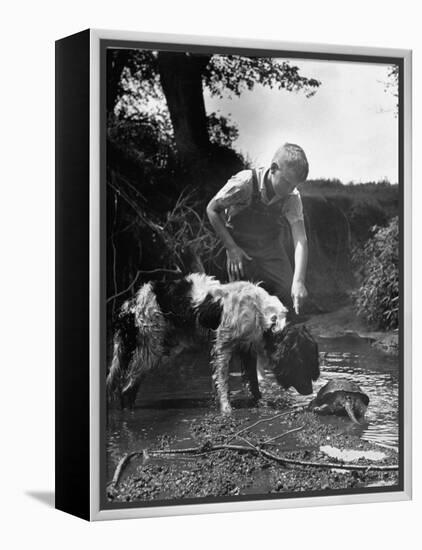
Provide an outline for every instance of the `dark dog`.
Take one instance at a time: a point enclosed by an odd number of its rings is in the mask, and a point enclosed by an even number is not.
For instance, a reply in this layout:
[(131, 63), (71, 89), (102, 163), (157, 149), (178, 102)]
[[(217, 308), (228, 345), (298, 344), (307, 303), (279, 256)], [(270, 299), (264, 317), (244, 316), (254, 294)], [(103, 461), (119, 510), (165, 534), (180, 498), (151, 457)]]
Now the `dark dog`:
[(253, 396), (257, 401), (260, 397), (256, 366), (257, 356), (274, 370), (277, 379), (284, 389), (293, 386), (299, 393), (306, 394), (312, 393), (312, 380), (316, 380), (319, 375), (317, 346), (305, 328), (286, 327), (287, 310), (279, 300), (257, 285), (247, 282), (220, 283), (212, 277), (194, 273), (175, 281), (146, 283), (141, 286), (134, 298), (124, 303), (118, 317), (114, 339), (113, 356), (107, 379), (108, 394), (120, 396), (121, 402), (133, 406), (139, 388), (145, 375), (157, 367), (174, 338), (174, 334), (199, 337), (205, 333), (211, 335), (212, 346), (211, 353), (212, 375), (221, 411), (228, 414), (231, 410), (228, 386), (230, 361), (236, 353), (241, 358), (243, 373)]
[(265, 347), (268, 355), (270, 364), (278, 382), (285, 390), (292, 386), (302, 395), (309, 395), (313, 392), (312, 382), (318, 379), (320, 373), (319, 368), (319, 364), (318, 347), (315, 341), (305, 326), (295, 325), (287, 325), (281, 332), (270, 334), (264, 334)]

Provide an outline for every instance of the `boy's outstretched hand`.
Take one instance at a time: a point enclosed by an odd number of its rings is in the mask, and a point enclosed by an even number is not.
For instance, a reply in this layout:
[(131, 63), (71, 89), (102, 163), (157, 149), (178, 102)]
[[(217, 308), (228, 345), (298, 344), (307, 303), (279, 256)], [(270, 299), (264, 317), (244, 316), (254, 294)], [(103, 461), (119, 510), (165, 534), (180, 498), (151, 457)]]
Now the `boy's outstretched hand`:
[(227, 270), (230, 281), (235, 281), (240, 279), (245, 276), (245, 273), (243, 265), (244, 260), (250, 261), (252, 258), (241, 248), (236, 246), (227, 250)]
[(292, 285), (291, 291), (291, 295), (293, 303), (293, 307), (296, 314), (299, 315), (299, 310), (303, 302), (308, 295), (305, 285), (301, 282), (295, 280)]

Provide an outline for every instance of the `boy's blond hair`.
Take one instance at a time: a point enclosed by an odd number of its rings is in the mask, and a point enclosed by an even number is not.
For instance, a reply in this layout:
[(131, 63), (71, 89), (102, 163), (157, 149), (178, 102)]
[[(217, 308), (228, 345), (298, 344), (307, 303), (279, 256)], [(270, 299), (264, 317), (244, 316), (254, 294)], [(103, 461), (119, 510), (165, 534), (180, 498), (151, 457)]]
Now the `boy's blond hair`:
[(279, 166), (281, 161), (287, 164), (290, 168), (294, 170), (300, 182), (306, 181), (309, 171), (309, 167), (306, 155), (303, 149), (299, 145), (288, 143), (284, 144), (278, 148), (273, 157), (272, 162), (277, 164)]

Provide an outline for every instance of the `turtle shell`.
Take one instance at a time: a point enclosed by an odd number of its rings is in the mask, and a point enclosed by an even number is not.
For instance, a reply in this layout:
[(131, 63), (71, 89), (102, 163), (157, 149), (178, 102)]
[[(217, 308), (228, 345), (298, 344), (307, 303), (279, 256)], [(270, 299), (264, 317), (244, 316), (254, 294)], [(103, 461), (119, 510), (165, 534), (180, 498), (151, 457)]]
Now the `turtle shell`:
[(338, 378), (330, 381), (324, 386), (320, 389), (316, 397), (313, 402), (313, 406), (319, 406), (329, 402), (334, 396), (338, 392), (340, 392), (358, 395), (365, 405), (366, 407), (369, 402), (369, 398), (361, 389), (356, 383), (348, 379), (342, 378)]

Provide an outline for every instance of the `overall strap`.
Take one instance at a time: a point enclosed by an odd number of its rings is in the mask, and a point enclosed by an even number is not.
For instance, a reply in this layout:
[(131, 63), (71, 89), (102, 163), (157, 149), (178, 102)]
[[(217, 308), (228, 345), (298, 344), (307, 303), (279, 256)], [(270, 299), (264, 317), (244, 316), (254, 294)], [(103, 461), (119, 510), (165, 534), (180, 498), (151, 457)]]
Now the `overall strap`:
[(252, 194), (252, 201), (254, 202), (260, 199), (259, 186), (257, 171), (256, 169), (252, 169), (252, 187), (253, 185)]

